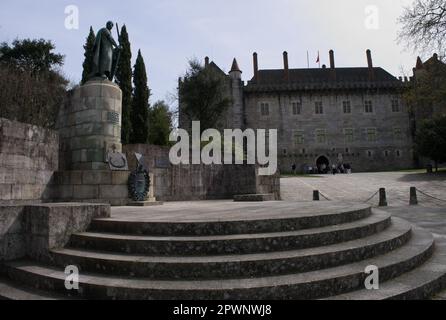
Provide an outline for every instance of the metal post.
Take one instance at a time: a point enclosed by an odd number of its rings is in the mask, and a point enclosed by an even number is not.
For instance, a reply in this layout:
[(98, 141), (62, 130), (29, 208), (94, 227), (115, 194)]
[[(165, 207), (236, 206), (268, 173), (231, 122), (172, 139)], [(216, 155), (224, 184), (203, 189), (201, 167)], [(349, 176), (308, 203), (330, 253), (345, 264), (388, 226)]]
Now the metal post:
[(313, 193), (313, 201), (320, 201), (320, 195), (318, 190), (314, 190)]
[(417, 192), (417, 191), (416, 187), (411, 187), (410, 190), (410, 205), (418, 205)]
[(388, 206), (386, 195), (386, 189), (384, 188), (380, 188), (379, 193), (379, 206), (382, 207)]

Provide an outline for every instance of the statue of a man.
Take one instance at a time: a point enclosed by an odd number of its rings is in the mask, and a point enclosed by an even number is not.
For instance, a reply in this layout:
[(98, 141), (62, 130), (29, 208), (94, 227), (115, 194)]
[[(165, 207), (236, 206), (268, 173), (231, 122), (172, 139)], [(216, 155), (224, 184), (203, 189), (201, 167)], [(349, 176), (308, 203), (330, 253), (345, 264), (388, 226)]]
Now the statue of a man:
[(99, 30), (97, 34), (94, 47), (93, 67), (92, 77), (98, 77), (107, 78), (112, 81), (116, 71), (116, 68), (119, 57), (120, 46), (116, 43), (112, 36), (111, 31), (115, 24), (110, 21), (106, 23), (106, 27)]

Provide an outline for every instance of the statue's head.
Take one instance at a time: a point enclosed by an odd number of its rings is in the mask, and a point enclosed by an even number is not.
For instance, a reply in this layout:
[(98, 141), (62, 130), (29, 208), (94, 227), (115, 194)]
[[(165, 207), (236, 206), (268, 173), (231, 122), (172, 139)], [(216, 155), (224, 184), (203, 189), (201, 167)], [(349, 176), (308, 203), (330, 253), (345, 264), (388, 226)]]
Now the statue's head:
[(112, 21), (108, 21), (106, 25), (106, 26), (108, 30), (112, 30), (114, 26), (114, 23)]

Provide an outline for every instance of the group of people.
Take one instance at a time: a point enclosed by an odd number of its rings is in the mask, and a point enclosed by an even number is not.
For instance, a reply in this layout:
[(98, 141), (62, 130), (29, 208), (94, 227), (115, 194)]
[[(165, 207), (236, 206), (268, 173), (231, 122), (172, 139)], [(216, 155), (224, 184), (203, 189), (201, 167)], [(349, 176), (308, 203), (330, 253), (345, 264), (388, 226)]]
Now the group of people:
[[(352, 168), (351, 164), (347, 163), (345, 164), (341, 163), (337, 165), (335, 164), (334, 164), (330, 166), (324, 163), (320, 165), (315, 167), (310, 166), (306, 167), (304, 171), (305, 171), (306, 174), (334, 174), (332, 175), (341, 174), (351, 174), (352, 172)], [(296, 174), (297, 167), (295, 163), (292, 166), (292, 170), (293, 174)]]

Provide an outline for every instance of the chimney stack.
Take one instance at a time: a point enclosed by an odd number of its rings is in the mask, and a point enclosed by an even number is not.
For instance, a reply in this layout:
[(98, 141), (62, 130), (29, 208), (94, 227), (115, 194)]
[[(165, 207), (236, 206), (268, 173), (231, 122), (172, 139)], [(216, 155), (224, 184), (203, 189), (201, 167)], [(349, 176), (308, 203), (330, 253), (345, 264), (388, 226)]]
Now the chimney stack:
[(335, 64), (334, 51), (332, 50), (329, 51), (330, 61), (330, 67), (331, 69), (335, 69)]
[(286, 81), (289, 81), (289, 69), (288, 54), (285, 50), (283, 53), (284, 69), (284, 76)]
[(368, 65), (369, 73), (369, 80), (371, 81), (375, 80), (374, 70), (373, 67), (373, 63), (372, 59), (371, 50), (368, 49), (366, 52)]
[(253, 60), (254, 76), (254, 80), (257, 81), (258, 79), (258, 56), (256, 52), (254, 52), (253, 56)]
[(205, 67), (208, 67), (209, 65), (209, 57), (206, 56), (205, 59)]

